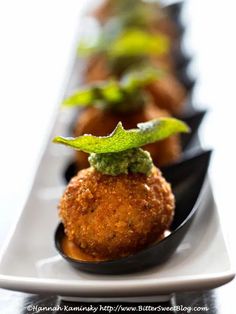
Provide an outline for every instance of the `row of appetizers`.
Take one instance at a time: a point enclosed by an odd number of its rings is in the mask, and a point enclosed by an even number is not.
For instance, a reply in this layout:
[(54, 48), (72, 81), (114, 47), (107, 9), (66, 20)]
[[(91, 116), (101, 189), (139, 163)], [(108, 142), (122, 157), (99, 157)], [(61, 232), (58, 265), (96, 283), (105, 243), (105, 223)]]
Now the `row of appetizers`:
[(167, 236), (174, 216), (175, 206), (175, 196), (158, 167), (170, 165), (177, 162), (181, 155), (181, 141), (179, 133), (185, 133), (190, 130), (185, 123), (175, 118), (183, 113), (188, 91), (178, 78), (175, 51), (179, 49), (181, 39), (176, 22), (171, 19), (164, 7), (157, 1), (125, 0), (106, 0), (91, 15), (98, 20), (100, 27), (99, 35), (92, 43), (87, 39), (80, 42), (78, 50), (81, 60), (86, 60), (86, 66), (83, 75), (84, 86), (77, 89), (64, 100), (64, 107), (80, 107), (74, 129), (75, 138), (55, 137), (54, 142), (65, 144), (75, 149), (78, 172), (70, 181), (60, 201), (59, 212), (64, 228), (65, 234), (62, 239), (61, 248), (64, 256), (78, 262), (91, 263), (124, 258), (137, 253), (149, 246), (157, 243)]

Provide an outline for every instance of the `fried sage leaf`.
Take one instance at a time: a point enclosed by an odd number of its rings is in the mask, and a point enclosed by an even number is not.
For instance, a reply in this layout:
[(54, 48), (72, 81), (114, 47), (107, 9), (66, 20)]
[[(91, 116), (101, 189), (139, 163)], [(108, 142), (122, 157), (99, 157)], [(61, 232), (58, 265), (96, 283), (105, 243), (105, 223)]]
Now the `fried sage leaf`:
[(159, 33), (152, 34), (149, 32), (136, 28), (131, 28), (123, 31), (113, 38), (112, 39), (109, 32), (109, 36), (104, 38), (101, 36), (94, 45), (86, 44), (86, 40), (80, 43), (78, 47), (78, 52), (79, 56), (90, 56), (97, 53), (102, 53), (106, 55), (110, 59), (111, 59), (123, 56), (140, 56), (146, 55), (161, 56), (169, 53), (170, 47), (170, 42), (167, 36), (161, 32)]
[(99, 137), (91, 135), (86, 135), (80, 136), (76, 138), (55, 137), (53, 141), (55, 143), (60, 143), (69, 146), (74, 149), (83, 151), (89, 153), (106, 153), (119, 152), (133, 148), (141, 147), (141, 146), (161, 140), (168, 137), (173, 134), (180, 132), (189, 132), (188, 126), (183, 122), (177, 119), (173, 118), (159, 118), (161, 119), (156, 119), (146, 122), (137, 124), (138, 128), (127, 130), (124, 129), (121, 122), (119, 122), (114, 131), (110, 135), (103, 137)]
[(146, 86), (152, 82), (159, 79), (163, 76), (164, 72), (158, 69), (153, 69), (148, 67), (143, 69), (128, 72), (122, 77), (120, 81), (114, 80), (110, 80), (103, 82), (94, 83), (85, 87), (82, 87), (74, 92), (63, 101), (63, 106), (68, 107), (80, 106), (83, 107), (99, 105), (105, 108), (111, 107), (111, 104), (117, 105), (123, 102), (127, 102), (128, 109), (130, 105), (130, 96), (138, 93), (142, 88)]
[(63, 106), (69, 107), (78, 106), (83, 106), (81, 107), (89, 106), (93, 106), (97, 104), (97, 103), (101, 103), (118, 102), (122, 100), (123, 94), (122, 96), (122, 91), (118, 81), (114, 80), (108, 80), (108, 81), (96, 83), (89, 85), (86, 87), (82, 87), (73, 93), (63, 101)]
[(154, 35), (142, 30), (135, 29), (133, 30), (128, 30), (121, 34), (111, 46), (108, 52), (108, 56), (112, 58), (115, 57), (127, 55), (131, 56), (144, 55), (163, 55), (169, 52), (170, 45), (169, 40), (164, 34), (160, 33)]

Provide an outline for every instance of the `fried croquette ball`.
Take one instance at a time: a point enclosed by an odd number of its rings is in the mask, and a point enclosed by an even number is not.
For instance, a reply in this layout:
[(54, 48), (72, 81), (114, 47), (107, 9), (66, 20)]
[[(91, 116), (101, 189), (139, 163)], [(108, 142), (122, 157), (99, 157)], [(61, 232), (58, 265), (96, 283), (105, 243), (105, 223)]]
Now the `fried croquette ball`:
[[(166, 71), (162, 78), (153, 82), (149, 84), (146, 88), (151, 94), (153, 98), (155, 104), (160, 108), (165, 109), (172, 114), (176, 115), (181, 113), (183, 109), (187, 95), (186, 89), (184, 87), (177, 79), (173, 73)], [(94, 56), (90, 61), (86, 70), (85, 75), (85, 83), (91, 83), (96, 82), (101, 80), (105, 80), (109, 78), (109, 70), (107, 66), (106, 59), (101, 56)], [(151, 61), (159, 65), (161, 64), (161, 68), (164, 68), (162, 62), (154, 60)]]
[[(153, 15), (153, 11), (149, 12), (152, 13), (148, 20), (150, 21), (146, 25), (147, 30), (151, 32), (162, 32), (167, 36), (173, 41), (178, 40), (180, 35), (174, 22), (173, 22), (165, 8), (160, 7), (158, 11), (158, 6), (154, 5), (154, 7), (151, 6), (151, 4), (147, 4), (147, 8), (142, 2), (139, 4), (144, 5), (143, 9), (151, 8), (155, 11), (155, 15)], [(120, 18), (125, 17), (127, 12), (116, 12), (116, 3), (114, 6), (114, 1), (106, 0), (97, 8), (92, 12), (92, 16), (94, 16), (103, 26), (110, 18), (118, 15)], [(137, 27), (139, 24), (139, 15), (135, 18), (137, 18), (137, 25), (132, 25)], [(144, 27), (145, 25), (140, 24)], [(155, 19), (152, 18), (155, 17)]]
[(172, 74), (165, 74), (161, 80), (157, 80), (153, 82), (147, 86), (147, 90), (149, 91), (153, 98), (154, 102), (158, 107), (166, 110), (170, 112), (171, 114), (176, 115), (180, 114), (183, 110), (187, 96), (186, 91), (182, 84), (177, 80), (175, 78)]
[(160, 32), (164, 34), (172, 40), (172, 45), (174, 41), (179, 40), (180, 34), (174, 22), (166, 15), (164, 17), (158, 21), (156, 22), (158, 23), (152, 23), (150, 26), (150, 31), (154, 33), (156, 32)]
[[(157, 118), (169, 116), (168, 112), (160, 109), (151, 103), (140, 110), (129, 114), (120, 114), (107, 111), (94, 107), (90, 107), (86, 109), (80, 114), (76, 123), (74, 132), (75, 138), (84, 134), (92, 134), (96, 136), (105, 136), (111, 133), (120, 120), (125, 128), (126, 129), (136, 128), (138, 123), (148, 121)], [(145, 146), (143, 148), (150, 152), (155, 165), (160, 166), (165, 166), (178, 160), (181, 153), (181, 144), (179, 135), (173, 135), (168, 138)], [(77, 150), (76, 154), (76, 158), (79, 169), (87, 168), (89, 166), (88, 159), (88, 154)]]
[[(131, 68), (138, 64), (142, 63), (145, 58), (141, 56), (137, 57), (130, 56), (122, 57), (109, 61), (106, 56), (107, 55), (102, 54), (98, 54), (93, 56), (89, 59), (86, 67), (84, 73), (84, 81), (86, 84), (105, 80), (112, 76), (119, 78), (125, 73), (127, 69)], [(165, 73), (170, 73), (176, 81), (175, 72), (176, 72), (173, 58), (169, 54), (161, 56), (151, 56), (147, 59), (150, 64), (158, 69), (161, 69), (165, 71)]]
[(60, 201), (59, 208), (59, 214), (62, 220), (68, 239), (74, 243), (86, 253), (98, 258), (111, 259), (126, 256), (134, 253), (157, 241), (162, 238), (165, 231), (169, 228), (173, 218), (174, 212), (174, 197), (171, 191), (171, 187), (162, 176), (160, 171), (154, 167), (149, 175), (139, 174), (123, 174), (116, 176), (105, 175), (90, 167), (79, 172), (70, 182)]
[(103, 81), (107, 79), (109, 76), (110, 74), (110, 70), (109, 72), (107, 61), (105, 56), (101, 54), (100, 54), (92, 56), (88, 62), (86, 70), (85, 68), (84, 79), (85, 83), (91, 83), (99, 81)]

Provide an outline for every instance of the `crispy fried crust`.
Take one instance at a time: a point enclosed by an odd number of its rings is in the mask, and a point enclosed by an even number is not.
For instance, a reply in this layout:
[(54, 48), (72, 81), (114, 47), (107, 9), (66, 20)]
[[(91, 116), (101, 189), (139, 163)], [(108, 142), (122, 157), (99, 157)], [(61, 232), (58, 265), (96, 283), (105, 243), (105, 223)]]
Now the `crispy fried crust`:
[(158, 80), (150, 84), (147, 88), (148, 92), (149, 91), (153, 98), (154, 102), (158, 107), (169, 111), (171, 114), (176, 115), (180, 114), (182, 111), (185, 103), (186, 97), (186, 92), (181, 83), (176, 80), (172, 74), (168, 74), (166, 73), (161, 80)]
[(70, 182), (60, 201), (59, 208), (59, 213), (65, 228), (68, 239), (72, 241), (87, 253), (102, 258), (116, 258), (128, 255), (134, 253), (152, 243), (162, 236), (163, 232), (168, 229), (172, 221), (174, 213), (174, 197), (171, 191), (170, 185), (166, 182), (157, 168), (153, 168), (152, 173), (148, 176), (141, 174), (133, 174), (114, 176), (103, 175), (92, 168), (88, 168), (79, 172)]
[(107, 61), (105, 56), (101, 54), (99, 54), (91, 57), (88, 61), (86, 69), (85, 68), (84, 79), (85, 83), (92, 83), (94, 82), (106, 80), (110, 76), (110, 72), (108, 68)]

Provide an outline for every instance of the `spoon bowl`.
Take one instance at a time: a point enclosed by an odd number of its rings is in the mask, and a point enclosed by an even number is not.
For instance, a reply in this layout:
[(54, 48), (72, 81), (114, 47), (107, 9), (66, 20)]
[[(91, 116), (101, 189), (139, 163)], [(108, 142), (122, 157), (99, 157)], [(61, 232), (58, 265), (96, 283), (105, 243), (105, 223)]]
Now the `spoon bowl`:
[(174, 252), (182, 240), (189, 228), (194, 218), (198, 208), (201, 206), (203, 187), (206, 176), (211, 154), (211, 151), (201, 151), (196, 155), (171, 166), (162, 169), (163, 174), (167, 181), (171, 183), (173, 192), (175, 196), (176, 202), (175, 216), (171, 226), (169, 235), (159, 242), (153, 244), (133, 255), (114, 260), (104, 261), (83, 261), (74, 259), (66, 255), (62, 248), (62, 241), (65, 236), (64, 228), (61, 222), (55, 231), (55, 246), (60, 255), (72, 266), (80, 270), (92, 273), (103, 274), (120, 274), (140, 271), (146, 268), (158, 265), (166, 261)]

